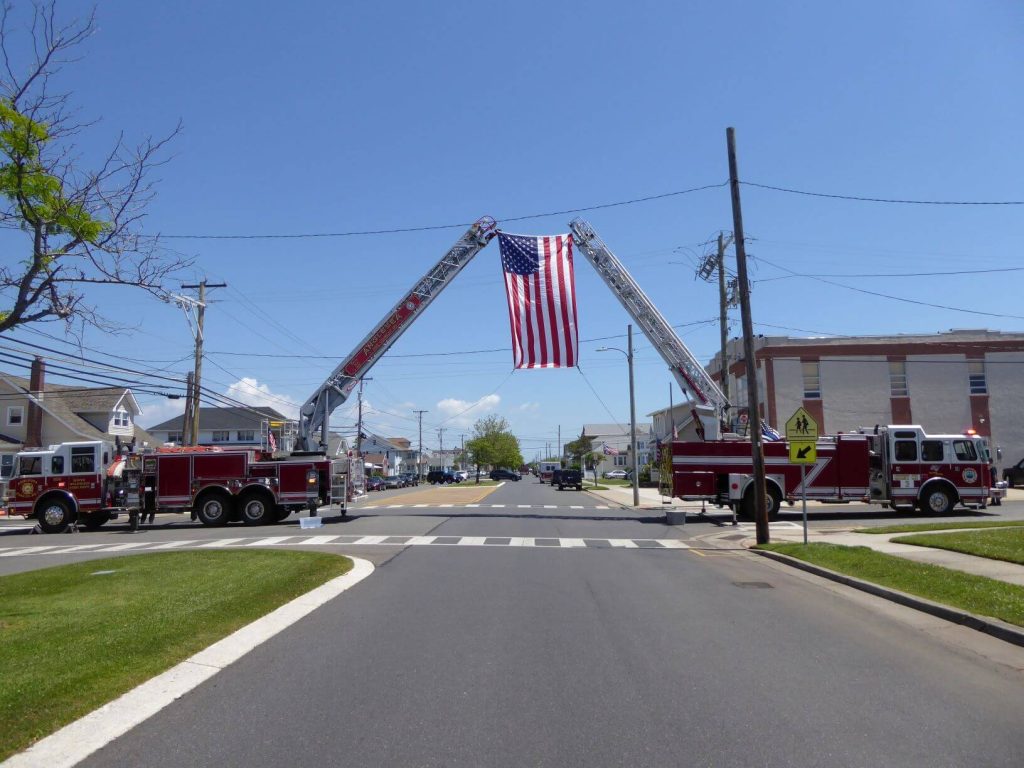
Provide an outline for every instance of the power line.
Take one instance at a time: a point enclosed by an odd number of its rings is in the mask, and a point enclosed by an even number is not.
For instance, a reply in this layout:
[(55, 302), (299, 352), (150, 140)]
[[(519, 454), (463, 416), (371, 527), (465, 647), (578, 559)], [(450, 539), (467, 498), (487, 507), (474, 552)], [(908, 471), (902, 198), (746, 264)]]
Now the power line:
[(799, 277), (819, 278), (828, 277), (859, 278), (920, 277), (966, 275), (1024, 271), (1024, 267), (1010, 267), (1002, 268), (927, 272), (885, 273), (822, 273), (799, 275), (795, 274), (759, 279), (751, 282), (757, 283), (768, 282)]
[(739, 183), (747, 186), (798, 195), (851, 201), (896, 204), (948, 206), (1001, 206), (1024, 205), (1024, 201), (959, 201), (937, 200), (922, 200), (860, 196), (845, 194), (837, 194), (816, 192), (756, 183), (749, 181), (739, 181)]
[[(320, 233), (266, 234), (162, 234), (158, 236), (165, 239), (253, 240), (258, 239), (283, 239), (328, 238), (392, 234), (442, 230), (457, 228), (467, 228), (476, 222), (464, 222), (451, 224), (405, 227), (388, 229), (366, 230)], [(498, 217), (498, 221), (509, 223), (547, 217), (574, 214), (659, 200), (727, 186), (728, 181), (681, 190), (620, 201), (576, 208), (510, 217)]]

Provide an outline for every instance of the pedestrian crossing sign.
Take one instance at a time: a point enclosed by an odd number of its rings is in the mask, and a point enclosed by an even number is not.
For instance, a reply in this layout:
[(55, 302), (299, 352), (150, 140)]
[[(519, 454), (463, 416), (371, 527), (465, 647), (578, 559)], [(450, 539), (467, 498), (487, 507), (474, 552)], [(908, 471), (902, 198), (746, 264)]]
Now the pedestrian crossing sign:
[(807, 410), (800, 406), (793, 415), (785, 424), (785, 436), (788, 441), (816, 441), (818, 437), (818, 424)]

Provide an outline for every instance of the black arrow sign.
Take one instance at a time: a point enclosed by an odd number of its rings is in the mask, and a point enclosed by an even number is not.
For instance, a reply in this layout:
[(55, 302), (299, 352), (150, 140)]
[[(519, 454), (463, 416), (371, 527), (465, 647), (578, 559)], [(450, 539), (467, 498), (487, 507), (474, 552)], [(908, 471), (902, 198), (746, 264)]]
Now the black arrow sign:
[(802, 459), (806, 458), (811, 450), (812, 446), (810, 444), (799, 449), (798, 450), (796, 455), (798, 459)]

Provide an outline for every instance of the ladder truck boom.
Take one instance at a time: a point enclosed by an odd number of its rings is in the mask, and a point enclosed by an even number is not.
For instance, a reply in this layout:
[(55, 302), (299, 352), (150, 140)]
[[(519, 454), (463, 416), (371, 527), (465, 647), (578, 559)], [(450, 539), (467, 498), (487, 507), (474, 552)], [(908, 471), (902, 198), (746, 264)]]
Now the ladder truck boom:
[(320, 430), (320, 449), (326, 449), (329, 416), (338, 407), (344, 403), (354, 388), (367, 372), (466, 265), (496, 234), (496, 224), (491, 217), (483, 217), (473, 224), (445, 254), (413, 287), (381, 321), (337, 367), (300, 408), (297, 449), (301, 451), (316, 451), (314, 434)]
[(576, 244), (629, 314), (640, 327), (667, 364), (682, 390), (691, 392), (699, 405), (713, 410), (716, 417), (715, 435), (709, 434), (709, 439), (717, 438), (718, 422), (722, 421), (729, 406), (728, 401), (719, 387), (642, 290), (622, 264), (607, 247), (588, 222), (581, 218), (576, 218), (569, 224)]

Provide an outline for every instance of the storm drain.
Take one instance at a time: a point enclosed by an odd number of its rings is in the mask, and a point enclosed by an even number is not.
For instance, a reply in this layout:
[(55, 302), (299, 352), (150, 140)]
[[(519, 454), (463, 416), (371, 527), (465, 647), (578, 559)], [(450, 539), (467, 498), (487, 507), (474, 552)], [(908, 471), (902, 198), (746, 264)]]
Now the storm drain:
[(766, 582), (754, 581), (746, 581), (744, 582), (732, 582), (733, 585), (741, 588), (752, 589), (772, 589), (774, 586)]

